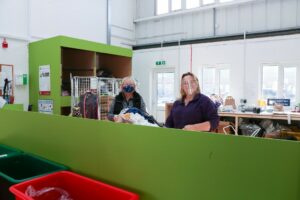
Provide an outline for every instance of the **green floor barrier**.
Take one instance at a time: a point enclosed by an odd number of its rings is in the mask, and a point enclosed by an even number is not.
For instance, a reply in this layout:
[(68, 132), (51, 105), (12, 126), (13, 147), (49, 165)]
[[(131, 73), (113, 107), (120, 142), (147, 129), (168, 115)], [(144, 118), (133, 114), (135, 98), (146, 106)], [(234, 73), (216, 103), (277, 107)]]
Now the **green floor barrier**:
[(287, 141), (240, 136), (222, 135), (198, 132), (191, 132), (173, 129), (139, 126), (109, 122), (27, 112), (7, 111), (1, 110), (0, 114), (1, 128), (0, 143), (16, 147), (28, 152), (33, 153), (70, 167), (74, 171), (81, 174), (133, 192), (139, 195), (141, 200), (197, 200), (201, 199), (210, 200), (268, 200), (300, 200), (300, 143), (295, 141)]

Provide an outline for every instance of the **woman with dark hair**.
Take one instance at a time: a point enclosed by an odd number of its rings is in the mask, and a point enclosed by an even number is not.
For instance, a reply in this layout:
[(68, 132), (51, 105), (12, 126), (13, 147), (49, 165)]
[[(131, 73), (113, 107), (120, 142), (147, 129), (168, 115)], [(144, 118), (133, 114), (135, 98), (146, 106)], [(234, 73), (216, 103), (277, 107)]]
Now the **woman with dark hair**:
[(120, 90), (121, 89), (120, 93), (116, 96), (113, 102), (111, 103), (109, 111), (107, 116), (109, 120), (114, 121), (122, 121), (121, 117), (119, 115), (122, 110), (126, 108), (134, 108), (132, 107), (139, 109), (143, 111), (147, 111), (145, 109), (145, 104), (143, 99), (140, 94), (136, 91), (136, 84), (134, 80), (130, 77), (125, 77), (122, 81)]
[(170, 128), (175, 128), (193, 131), (212, 131), (216, 129), (218, 125), (219, 121), (219, 117), (217, 112), (217, 108), (210, 98), (201, 93), (199, 83), (197, 77), (192, 73), (189, 72), (182, 75), (181, 80), (181, 86), (180, 90), (181, 98), (174, 103), (172, 108), (170, 114), (167, 119), (165, 125)]

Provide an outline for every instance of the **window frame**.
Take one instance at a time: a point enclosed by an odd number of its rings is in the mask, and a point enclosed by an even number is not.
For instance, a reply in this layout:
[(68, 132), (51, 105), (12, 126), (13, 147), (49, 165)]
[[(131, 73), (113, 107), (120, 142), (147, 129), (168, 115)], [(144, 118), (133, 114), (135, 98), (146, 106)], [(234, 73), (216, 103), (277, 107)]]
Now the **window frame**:
[(186, 10), (195, 9), (199, 8), (216, 4), (221, 4), (233, 2), (238, 0), (234, 0), (227, 2), (220, 2), (220, 0), (214, 0), (214, 2), (213, 3), (209, 3), (205, 4), (204, 5), (203, 0), (198, 0), (199, 2), (199, 6), (198, 6), (194, 8), (187, 8), (186, 6), (186, 2), (187, 4), (186, 0), (181, 0), (181, 9), (173, 10), (172, 9), (172, 0), (168, 0), (168, 11), (167, 13), (159, 14), (157, 12), (158, 8), (157, 10), (158, 1), (160, 0), (155, 0), (154, 7), (155, 5), (154, 14), (156, 16), (165, 15), (176, 12)]
[[(221, 87), (220, 83), (221, 78), (220, 74), (221, 70), (229, 70), (229, 79), (230, 81), (231, 73), (231, 68), (230, 64), (218, 64), (214, 65), (202, 65), (201, 70), (201, 83), (200, 88), (202, 88), (204, 84), (204, 70), (209, 68), (210, 69), (215, 69), (215, 79), (214, 81), (216, 85), (214, 94), (215, 93), (221, 97)], [(231, 91), (232, 89), (231, 84), (229, 81), (229, 96)], [(210, 94), (205, 94), (208, 95), (212, 95)], [(223, 97), (221, 98), (226, 98), (227, 97)], [(203, 91), (203, 90), (204, 89), (200, 90)]]
[[(272, 66), (278, 66), (278, 71), (277, 90), (277, 97), (275, 98), (285, 98), (287, 97), (283, 97), (284, 93), (284, 69), (289, 68), (296, 68), (296, 86), (295, 101), (292, 101), (292, 98), (291, 101), (291, 106), (293, 106), (293, 104), (298, 104), (300, 99), (299, 98), (300, 91), (300, 87), (298, 87), (300, 80), (299, 78), (297, 78), (300, 74), (300, 69), (299, 64), (291, 64), (273, 63), (263, 63), (260, 68), (260, 76), (259, 91), (258, 93), (259, 99), (264, 99), (264, 98), (263, 95), (263, 67)], [(266, 101), (268, 98), (265, 99)]]

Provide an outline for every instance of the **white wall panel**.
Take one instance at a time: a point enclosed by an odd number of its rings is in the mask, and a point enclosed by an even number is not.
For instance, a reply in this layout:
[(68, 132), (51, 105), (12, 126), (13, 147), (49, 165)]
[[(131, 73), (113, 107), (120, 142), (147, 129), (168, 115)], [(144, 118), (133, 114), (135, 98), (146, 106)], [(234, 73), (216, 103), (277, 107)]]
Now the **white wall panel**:
[(300, 26), (300, 0), (298, 0), (297, 3), (297, 26)]
[(211, 9), (212, 10), (207, 10), (204, 12), (204, 16), (203, 21), (204, 32), (203, 36), (212, 36), (214, 33), (214, 29), (213, 10)]
[(242, 5), (240, 6), (239, 7), (239, 32), (243, 33), (244, 32), (251, 32), (252, 30), (252, 6), (246, 5)]
[(261, 31), (266, 30), (266, 6), (265, 1), (259, 1), (257, 2), (252, 4), (252, 19), (253, 17), (252, 24), (252, 31)]
[(234, 6), (226, 8), (226, 30), (227, 34), (235, 34), (239, 32), (239, 26), (240, 22), (239, 17), (239, 7), (237, 6)]
[(297, 0), (283, 0), (281, 4), (282, 4), (282, 8), (281, 17), (282, 15), (281, 24), (281, 28), (286, 28), (295, 27), (297, 24)]
[(267, 3), (267, 8), (266, 12), (267, 18), (267, 29), (269, 30), (273, 30), (281, 28), (281, 0), (268, 0)]
[[(247, 3), (216, 8), (215, 31), (215, 35), (224, 35), (241, 34), (245, 31), (248, 32), (258, 32), (274, 30), (278, 30), (300, 26), (300, 0), (259, 0)], [(180, 39), (190, 39), (195, 38), (210, 37), (214, 36), (214, 28), (213, 9), (211, 8), (189, 13), (181, 14), (171, 17), (166, 17), (159, 19), (164, 22), (164, 26), (169, 27), (167, 23), (182, 24), (182, 31), (186, 33)], [(142, 23), (155, 23), (153, 19), (148, 21), (140, 22), (136, 23), (138, 28)], [(179, 38), (172, 35), (170, 38), (164, 37), (164, 40), (174, 40), (174, 38)], [(174, 33), (178, 32), (178, 27), (173, 28)], [(146, 8), (146, 12), (152, 9), (150, 5), (150, 8)], [(139, 39), (139, 44), (143, 44), (143, 41)], [(173, 21), (168, 20), (169, 18), (173, 18)], [(154, 42), (155, 38), (151, 41)], [(154, 0), (150, 1), (154, 3)], [(146, 0), (141, 0), (142, 2)]]
[(183, 25), (183, 29), (185, 33), (185, 37), (182, 37), (185, 39), (194, 37), (193, 36), (193, 32), (192, 34), (193, 26), (193, 20), (192, 15), (185, 15), (182, 17), (184, 22)]
[(174, 35), (174, 39), (179, 40), (181, 37), (182, 39), (183, 33), (183, 20), (182, 16), (176, 16), (178, 17), (174, 17), (172, 22), (173, 24), (173, 30), (175, 34), (176, 32), (176, 35)]
[(28, 10), (27, 3), (28, 5), (28, 0), (18, 1), (20, 0), (0, 0), (0, 34), (5, 34), (20, 37), (27, 37), (28, 35)]
[(78, 0), (66, 0), (60, 1), (46, 0), (42, 1), (38, 0), (30, 0), (31, 10), (31, 17), (30, 21), (31, 25), (31, 31), (30, 29), (32, 35), (44, 38), (50, 37), (58, 35), (66, 35), (98, 42), (106, 42), (106, 0), (89, 0), (88, 3), (84, 1)]
[[(260, 80), (260, 69), (263, 64), (289, 64), (297, 67), (300, 71), (300, 60), (299, 56), (300, 48), (300, 35), (293, 35), (289, 36), (285, 36), (269, 38), (251, 39), (244, 43), (244, 40), (213, 43), (209, 44), (198, 44), (192, 45), (193, 51), (193, 62), (192, 71), (197, 75), (203, 65), (210, 65), (227, 64), (230, 66), (231, 86), (231, 93), (238, 103), (240, 98), (247, 98), (250, 105), (256, 105), (259, 96)], [(180, 47), (181, 51), (178, 54), (178, 47), (172, 47), (161, 49), (160, 48), (154, 49), (134, 51), (133, 60), (133, 71), (134, 75), (137, 75), (142, 82), (140, 91), (147, 103), (151, 103), (151, 85), (149, 85), (151, 77), (152, 69), (154, 66), (155, 60), (163, 59), (172, 66), (178, 67), (177, 72), (177, 77), (180, 81), (180, 75), (185, 72), (189, 71), (190, 61), (190, 49), (191, 45), (186, 45)], [(246, 45), (246, 51), (244, 51), (244, 45)], [(178, 55), (180, 59), (178, 61)], [(299, 95), (297, 98), (300, 99)]]
[(143, 18), (153, 16), (155, 13), (155, 0), (136, 0), (137, 5), (137, 9), (136, 14), (137, 18)]
[(126, 45), (128, 46), (126, 47), (130, 47), (135, 44), (135, 29), (134, 24), (133, 22), (136, 17), (135, 18), (136, 4), (136, 0), (118, 1), (120, 0), (111, 0), (111, 22), (112, 26), (111, 33), (113, 40), (111, 40), (111, 44), (113, 45), (120, 46), (125, 46), (122, 44), (131, 44), (131, 46)]
[(215, 24), (216, 30), (216, 35), (225, 35), (227, 32), (226, 24), (227, 18), (227, 14), (225, 9), (216, 9), (216, 26)]
[[(173, 28), (173, 19), (171, 18), (167, 18), (166, 20), (165, 18), (162, 29), (163, 30), (163, 34), (166, 35), (174, 33)], [(171, 41), (172, 39), (172, 35), (168, 36), (164, 36), (163, 38), (164, 40), (168, 40), (169, 37)]]
[[(19, 74), (28, 74), (28, 51), (27, 42), (25, 41), (16, 40), (12, 39), (8, 39), (9, 47), (6, 49), (0, 49), (0, 63), (3, 64), (10, 64), (14, 65), (14, 75)], [(24, 86), (16, 86), (14, 89), (15, 103), (19, 104), (23, 104), (25, 109), (27, 109), (29, 101), (29, 89), (28, 85)]]

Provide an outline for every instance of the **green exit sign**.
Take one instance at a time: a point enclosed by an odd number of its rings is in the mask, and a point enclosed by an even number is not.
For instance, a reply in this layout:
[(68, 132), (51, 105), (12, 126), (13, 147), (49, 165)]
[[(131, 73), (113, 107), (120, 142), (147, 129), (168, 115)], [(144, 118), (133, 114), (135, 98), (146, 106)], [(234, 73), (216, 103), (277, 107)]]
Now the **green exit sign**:
[(161, 61), (163, 60), (159, 61), (156, 61), (156, 65), (158, 66), (162, 65), (166, 65), (166, 61)]

